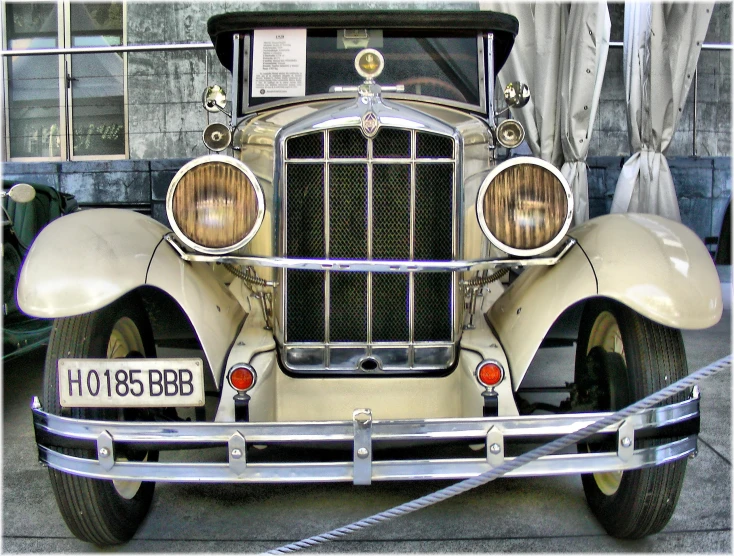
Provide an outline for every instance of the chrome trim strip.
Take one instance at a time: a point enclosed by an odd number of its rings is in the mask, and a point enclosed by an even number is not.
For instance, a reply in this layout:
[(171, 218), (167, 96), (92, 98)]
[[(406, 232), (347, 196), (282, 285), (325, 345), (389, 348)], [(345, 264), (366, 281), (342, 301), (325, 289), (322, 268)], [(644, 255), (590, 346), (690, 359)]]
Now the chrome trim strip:
[(491, 128), (495, 128), (496, 118), (495, 120), (494, 91), (495, 84), (494, 67), (494, 37), (493, 33), (487, 33), (487, 67), (490, 74), (486, 81), (486, 88), (487, 104), (488, 108), (487, 112), (488, 116), (488, 122)]
[[(151, 422), (133, 421), (125, 422), (75, 419), (46, 413), (40, 407), (40, 403), (36, 397), (32, 406), (34, 425), (39, 430), (72, 439), (94, 441), (106, 430), (115, 441), (128, 443), (161, 442), (173, 445), (196, 442), (225, 443), (236, 432), (241, 432), (250, 443), (272, 442), (287, 443), (348, 441), (353, 439), (353, 421), (255, 422)], [(596, 412), (549, 415), (432, 419), (374, 420), (372, 435), (373, 441), (416, 441), (484, 438), (491, 427), (498, 427), (506, 438), (541, 437), (545, 436), (556, 437), (572, 433), (613, 414), (613, 412)], [(667, 406), (651, 408), (627, 418), (637, 432), (680, 423), (699, 416), (699, 396)], [(619, 423), (602, 429), (599, 433), (612, 433), (618, 431)]]
[[(373, 216), (374, 194), (374, 173), (373, 160), (374, 146), (373, 141), (374, 137), (368, 137), (367, 140), (367, 231), (367, 259), (372, 261), (373, 251), (373, 245), (374, 227)], [(373, 299), (373, 277), (371, 272), (368, 272), (366, 289), (367, 297), (367, 351), (368, 355), (372, 355), (372, 349), (370, 345), (372, 343), (373, 321), (372, 315)]]
[[(416, 166), (417, 152), (417, 134), (416, 130), (411, 130), (410, 187), (410, 218), (409, 233), (410, 249), (409, 258), (411, 261), (415, 260), (415, 249), (416, 198), (417, 164)], [(411, 347), (408, 354), (408, 364), (412, 369), (415, 365), (415, 353), (414, 349), (415, 337), (415, 278), (413, 273), (409, 273), (408, 277), (409, 281), (409, 300), (408, 302), (409, 336), (408, 340)]]
[[(461, 153), (467, 152), (464, 146), (464, 137), (458, 134), (454, 138), (454, 153), (452, 193), (452, 255), (455, 260), (463, 253), (464, 242), (463, 233), (465, 223), (461, 214), (463, 209), (464, 185), (463, 181), (465, 160)], [(459, 303), (459, 296), (464, 294), (458, 287), (460, 277), (456, 272), (451, 278), (450, 311), (452, 315), (451, 336), (454, 341), (458, 341), (461, 336), (463, 321), (463, 298)]]
[[(484, 48), (484, 38), (480, 32), (477, 38), (477, 47), (478, 79), (480, 102), (480, 106), (483, 112), (487, 113), (487, 107), (491, 105), (491, 100), (487, 93), (487, 89), (485, 85), (487, 78), (484, 61), (485, 61)], [(487, 67), (490, 74), (493, 75), (493, 66), (489, 65)]]
[[(96, 461), (64, 455), (39, 445), (39, 461), (52, 468), (71, 474), (100, 479), (133, 480), (150, 480), (160, 482), (276, 483), (281, 482), (349, 482), (354, 480), (354, 462), (319, 463), (250, 463), (238, 474), (226, 463), (178, 463), (118, 462), (107, 471)], [(504, 477), (529, 477), (630, 470), (665, 464), (685, 457), (696, 452), (697, 436), (690, 436), (664, 445), (636, 450), (628, 461), (622, 461), (615, 453), (575, 453), (546, 456), (507, 473)], [(468, 459), (372, 461), (371, 481), (402, 480), (458, 479), (476, 476), (493, 469), (485, 457)], [(504, 457), (504, 462), (513, 461), (514, 457)]]
[[(287, 253), (287, 228), (288, 224), (287, 215), (287, 193), (288, 167), (285, 163), (285, 141), (276, 142), (279, 148), (280, 160), (275, 155), (274, 160), (273, 195), (277, 200), (278, 196), (283, 200), (272, 209), (275, 219), (273, 232), (277, 235), (277, 242), (274, 253), (282, 254)], [(277, 338), (279, 334), (284, 344), (288, 341), (286, 311), (288, 286), (287, 279), (287, 272), (282, 267), (278, 272), (282, 288), (279, 296), (274, 296), (278, 305), (278, 311), (280, 318), (280, 326), (274, 325), (274, 331)]]
[[(324, 205), (324, 237), (325, 257), (330, 258), (330, 171), (331, 139), (329, 130), (325, 130), (322, 134), (324, 159), (323, 166), (324, 183), (323, 185)], [(330, 318), (331, 304), (330, 293), (331, 289), (330, 271), (324, 272), (324, 344), (328, 346), (330, 342)], [(324, 357), (324, 364), (327, 369), (330, 363), (330, 350), (326, 349)], [(284, 182), (284, 187), (287, 187), (288, 182)]]
[(240, 101), (239, 95), (240, 89), (239, 69), (240, 51), (240, 34), (237, 33), (233, 35), (233, 55), (232, 78), (232, 97), (231, 124), (232, 128), (235, 128), (237, 124), (238, 105)]
[(479, 270), (487, 268), (546, 266), (557, 264), (577, 242), (574, 238), (568, 237), (566, 241), (556, 253), (550, 256), (534, 258), (496, 258), (481, 260), (425, 261), (406, 261), (394, 260), (384, 261), (341, 259), (309, 259), (278, 257), (239, 256), (233, 255), (216, 256), (192, 253), (184, 251), (177, 237), (172, 232), (163, 236), (183, 260), (190, 262), (223, 263), (291, 269), (396, 273), (415, 272), (450, 272)]
[[(244, 37), (243, 53), (242, 57), (243, 61), (242, 64), (244, 73), (242, 86), (241, 87), (241, 103), (243, 107), (249, 106), (249, 96), (250, 56), (251, 38), (250, 34), (245, 34)], [(233, 126), (237, 124), (236, 110), (233, 109), (233, 113), (232, 124)]]

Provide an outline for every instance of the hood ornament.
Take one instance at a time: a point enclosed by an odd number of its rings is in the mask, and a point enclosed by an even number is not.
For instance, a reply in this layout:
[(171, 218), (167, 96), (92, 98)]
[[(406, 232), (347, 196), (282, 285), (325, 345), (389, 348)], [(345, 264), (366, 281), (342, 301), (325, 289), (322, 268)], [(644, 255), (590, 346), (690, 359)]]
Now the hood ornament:
[(372, 109), (372, 102), (376, 101), (375, 96), (379, 97), (380, 88), (375, 84), (374, 79), (381, 74), (384, 67), (384, 58), (380, 52), (372, 48), (368, 48), (360, 51), (355, 58), (355, 68), (358, 74), (365, 79), (365, 83), (359, 87), (358, 92), (363, 101), (370, 107), (361, 117), (361, 125), (362, 133), (367, 137), (374, 137), (380, 126), (379, 119)]
[(371, 48), (360, 50), (355, 59), (355, 68), (358, 74), (366, 79), (368, 83), (374, 82), (374, 79), (381, 74), (384, 68), (384, 58), (380, 52)]

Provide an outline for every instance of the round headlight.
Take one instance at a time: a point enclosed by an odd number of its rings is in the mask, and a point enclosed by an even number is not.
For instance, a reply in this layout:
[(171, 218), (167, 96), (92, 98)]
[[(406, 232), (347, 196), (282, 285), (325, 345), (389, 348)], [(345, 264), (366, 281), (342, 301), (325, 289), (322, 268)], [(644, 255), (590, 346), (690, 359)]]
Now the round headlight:
[(173, 178), (167, 194), (166, 206), (168, 218), (175, 232), (184, 244), (196, 250), (209, 254), (223, 254), (239, 249), (248, 243), (258, 231), (264, 216), (264, 201), (261, 187), (251, 170), (243, 163), (233, 158), (217, 155), (210, 155), (195, 159), (183, 166)]
[(480, 227), (489, 240), (499, 248), (509, 254), (519, 256), (532, 256), (545, 252), (559, 243), (570, 227), (573, 211), (573, 198), (568, 183), (560, 172), (551, 164), (540, 159), (528, 157), (518, 157), (506, 161), (495, 168), (484, 180), (479, 191), (476, 209)]

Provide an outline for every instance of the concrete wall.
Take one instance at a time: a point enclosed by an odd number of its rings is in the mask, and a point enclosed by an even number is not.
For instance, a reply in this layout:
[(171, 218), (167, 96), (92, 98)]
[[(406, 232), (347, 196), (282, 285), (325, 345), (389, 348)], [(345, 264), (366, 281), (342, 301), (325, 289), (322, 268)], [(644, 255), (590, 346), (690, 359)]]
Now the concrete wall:
[[(719, 236), (724, 213), (731, 196), (731, 160), (725, 157), (672, 157), (668, 160), (675, 185), (680, 209), (682, 222), (696, 232), (701, 239), (711, 236)], [(590, 218), (609, 213), (617, 181), (626, 157), (612, 156), (598, 156), (588, 158), (589, 180)]]
[[(193, 157), (207, 153), (201, 139), (201, 133), (209, 121), (224, 121), (224, 115), (209, 115), (201, 106), (201, 95), (207, 85), (217, 83), (229, 89), (228, 73), (219, 63), (213, 51), (128, 53), (129, 145), (131, 159), (161, 159), (177, 157)], [(197, 2), (145, 3), (131, 2), (127, 4), (128, 44), (164, 44), (210, 42), (206, 30), (206, 22), (209, 17), (224, 10), (223, 4)]]
[[(225, 121), (222, 115), (209, 115), (200, 106), (200, 94), (208, 84), (219, 84), (230, 91), (230, 75), (221, 66), (213, 52), (177, 52), (173, 53), (129, 54), (128, 69), (130, 155), (132, 159), (148, 159), (195, 156), (207, 153), (201, 141), (201, 132), (209, 121)], [(200, 2), (128, 3), (128, 43), (134, 44), (209, 42), (205, 23), (210, 16), (229, 11), (378, 8), (383, 9), (474, 9), (478, 3), (408, 2), (399, 3), (330, 1), (326, 2), (248, 2), (244, 1)], [(699, 90), (696, 123), (696, 152), (693, 145), (693, 90), (692, 87), (680, 123), (667, 154), (673, 156), (731, 156), (731, 52), (703, 51), (700, 57), (698, 68)], [(628, 144), (621, 48), (611, 48), (608, 58), (600, 104), (589, 154), (593, 156), (628, 156), (630, 152)], [(706, 39), (706, 43), (731, 43), (731, 4), (716, 3)], [(623, 41), (624, 4), (609, 3), (612, 24), (611, 41)]]
[[(222, 67), (213, 51), (190, 52), (130, 53), (128, 59), (129, 133), (130, 159), (150, 159), (199, 156), (208, 153), (202, 142), (201, 133), (208, 123), (217, 121), (225, 123), (225, 116), (208, 114), (201, 106), (201, 94), (208, 84), (219, 84), (229, 93), (231, 89), (231, 74)], [(397, 2), (388, 4), (381, 2), (266, 2), (241, 0), (221, 2), (171, 2), (157, 3), (130, 2), (127, 9), (128, 44), (164, 44), (210, 42), (206, 27), (207, 18), (217, 14), (234, 11), (333, 9), (476, 9), (476, 2), (453, 3), (439, 2)]]

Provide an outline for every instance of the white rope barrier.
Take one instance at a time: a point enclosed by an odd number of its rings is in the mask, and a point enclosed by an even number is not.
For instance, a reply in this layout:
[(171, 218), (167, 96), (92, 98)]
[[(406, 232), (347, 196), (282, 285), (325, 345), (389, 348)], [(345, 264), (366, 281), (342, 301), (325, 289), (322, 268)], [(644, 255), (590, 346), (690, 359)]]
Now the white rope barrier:
[(621, 410), (575, 432), (564, 436), (528, 452), (486, 472), (412, 501), (389, 509), (348, 525), (271, 550), (267, 554), (280, 555), (300, 550), (342, 538), (353, 533), (433, 505), (490, 482), (530, 462), (575, 444), (589, 436), (634, 414), (652, 407), (670, 397), (731, 366), (731, 354), (691, 374), (661, 390)]

